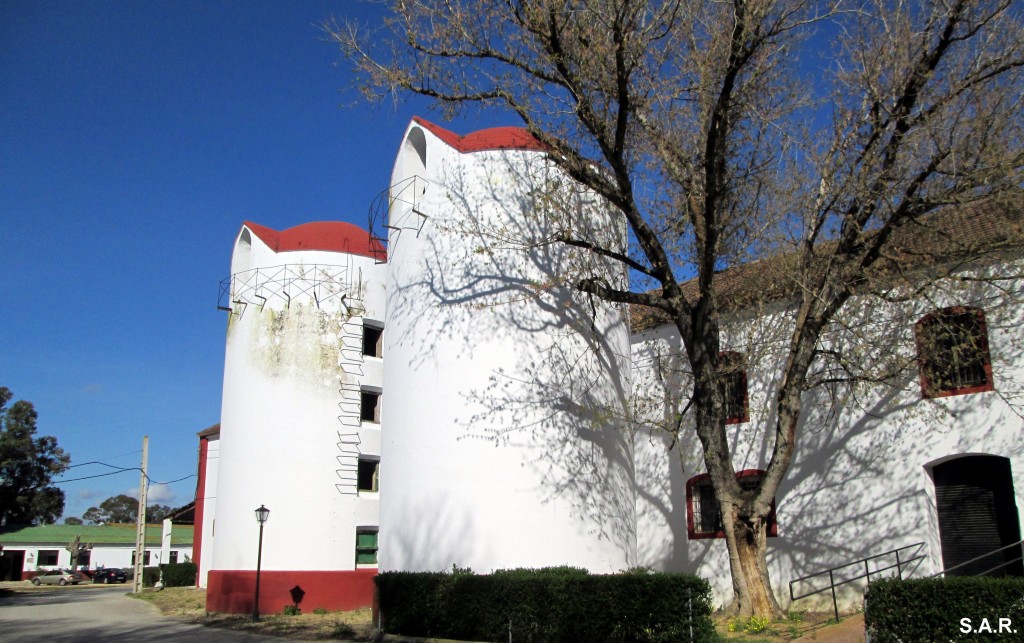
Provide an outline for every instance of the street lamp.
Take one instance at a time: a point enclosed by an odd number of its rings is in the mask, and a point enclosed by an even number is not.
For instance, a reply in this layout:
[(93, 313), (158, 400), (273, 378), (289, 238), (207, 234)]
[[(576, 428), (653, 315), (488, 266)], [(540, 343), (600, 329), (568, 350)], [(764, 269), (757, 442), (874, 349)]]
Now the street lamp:
[(253, 622), (259, 621), (260, 617), (259, 610), (259, 601), (260, 579), (262, 550), (263, 528), (269, 516), (270, 510), (261, 504), (261, 506), (255, 510), (255, 517), (259, 524), (259, 542), (257, 564), (255, 590), (255, 598), (253, 612)]

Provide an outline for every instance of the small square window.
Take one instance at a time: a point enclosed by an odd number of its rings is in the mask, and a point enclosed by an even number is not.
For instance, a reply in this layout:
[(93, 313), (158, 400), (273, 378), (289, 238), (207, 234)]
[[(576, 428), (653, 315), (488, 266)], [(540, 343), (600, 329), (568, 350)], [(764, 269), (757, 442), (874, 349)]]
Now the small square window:
[(358, 529), (356, 536), (356, 565), (373, 565), (377, 564), (377, 551), (378, 531), (375, 529)]
[(983, 312), (977, 308), (951, 307), (930, 313), (917, 322), (915, 329), (922, 394), (926, 398), (942, 397), (993, 390), (992, 376), (987, 337), (987, 329)]
[(363, 355), (373, 357), (382, 357), (383, 332), (383, 328), (363, 324)]
[(176, 564), (178, 561), (178, 551), (176, 550), (172, 550), (169, 554), (169, 563), (172, 564)]
[(358, 490), (364, 492), (375, 492), (379, 491), (379, 460), (361, 459), (358, 462)]
[[(151, 554), (150, 550), (145, 550), (143, 557), (143, 565), (146, 566), (150, 565)], [(131, 565), (134, 567), (136, 560), (136, 551), (132, 549), (131, 560)]]
[[(725, 538), (720, 508), (715, 496), (710, 476), (706, 473), (691, 478), (686, 484), (687, 504), (687, 522), (688, 538), (693, 539)], [(749, 491), (756, 487), (764, 472), (759, 470), (747, 470), (737, 473), (737, 479), (742, 489)], [(778, 528), (773, 500), (766, 531), (767, 536), (774, 537), (778, 535)]]
[(364, 422), (380, 422), (380, 408), (381, 394), (376, 392), (361, 390), (361, 420)]
[(59, 559), (59, 550), (38, 550), (38, 557), (37, 566), (57, 566)]

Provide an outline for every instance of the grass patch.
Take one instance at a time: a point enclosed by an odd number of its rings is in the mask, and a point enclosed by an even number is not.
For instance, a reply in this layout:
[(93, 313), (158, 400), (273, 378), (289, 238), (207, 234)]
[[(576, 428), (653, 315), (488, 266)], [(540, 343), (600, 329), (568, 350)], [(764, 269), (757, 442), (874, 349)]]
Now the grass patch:
[(151, 603), (158, 607), (162, 613), (175, 616), (205, 617), (206, 613), (205, 609), (206, 591), (189, 587), (180, 587), (178, 588), (168, 588), (161, 591), (146, 590), (138, 594), (127, 594), (131, 597)]
[(805, 637), (816, 638), (825, 638), (827, 628), (837, 624), (831, 612), (822, 613), (799, 611), (791, 611), (782, 619), (776, 621), (754, 618), (744, 620), (729, 616), (721, 612), (712, 615), (716, 630), (720, 640), (729, 643), (783, 643)]
[(347, 612), (330, 612), (322, 608), (316, 608), (310, 613), (296, 613), (288, 616), (282, 613), (261, 615), (261, 620), (255, 624), (249, 615), (207, 614), (205, 610), (206, 590), (190, 588), (167, 588), (161, 591), (146, 591), (133, 597), (152, 603), (160, 609), (162, 613), (179, 618), (187, 622), (208, 626), (300, 640), (346, 640), (367, 641), (372, 640), (375, 633), (370, 608)]

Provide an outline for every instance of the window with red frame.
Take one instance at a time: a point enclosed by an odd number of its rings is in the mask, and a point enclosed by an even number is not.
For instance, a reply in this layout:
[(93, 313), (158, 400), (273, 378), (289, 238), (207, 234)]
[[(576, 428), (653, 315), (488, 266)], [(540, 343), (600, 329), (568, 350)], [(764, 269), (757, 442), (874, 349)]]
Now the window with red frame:
[[(687, 483), (686, 491), (687, 497), (687, 522), (688, 538), (693, 539), (725, 538), (719, 505), (715, 497), (709, 474), (705, 473), (691, 478)], [(765, 473), (760, 470), (746, 470), (736, 474), (742, 488), (746, 490), (754, 489)], [(773, 499), (766, 532), (768, 537), (776, 537), (778, 533), (774, 499)]]
[(993, 390), (993, 383), (984, 313), (980, 309), (965, 307), (950, 307), (930, 313), (921, 318), (915, 326), (915, 330), (922, 395), (926, 398), (944, 397)]
[(725, 407), (726, 424), (734, 424), (749, 421), (747, 387), (747, 365), (745, 356), (741, 353), (725, 351), (719, 354), (720, 381)]

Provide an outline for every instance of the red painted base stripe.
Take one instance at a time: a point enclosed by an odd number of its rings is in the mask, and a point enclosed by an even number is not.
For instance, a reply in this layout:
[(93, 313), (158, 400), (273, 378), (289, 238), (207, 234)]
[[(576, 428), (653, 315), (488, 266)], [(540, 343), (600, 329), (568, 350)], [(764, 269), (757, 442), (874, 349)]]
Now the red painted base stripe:
[[(333, 611), (373, 607), (375, 589), (373, 580), (377, 573), (375, 569), (349, 571), (262, 571), (260, 575), (260, 614), (281, 613), (285, 606), (297, 604), (303, 613), (310, 613), (318, 607)], [(253, 613), (256, 571), (230, 570), (209, 570), (206, 609), (210, 612), (242, 614)]]

